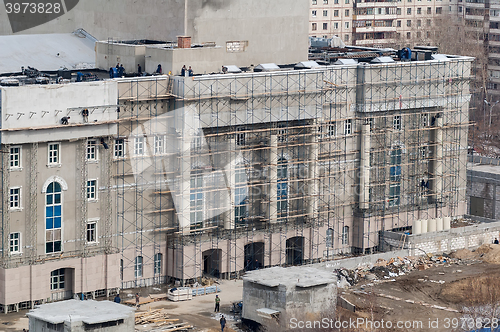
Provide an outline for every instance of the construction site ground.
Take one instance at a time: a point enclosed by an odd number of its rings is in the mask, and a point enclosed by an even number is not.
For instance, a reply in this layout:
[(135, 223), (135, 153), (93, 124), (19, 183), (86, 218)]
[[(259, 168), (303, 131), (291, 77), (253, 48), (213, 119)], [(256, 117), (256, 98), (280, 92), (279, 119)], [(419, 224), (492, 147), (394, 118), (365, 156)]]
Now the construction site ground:
[[(227, 326), (223, 331), (234, 332), (232, 327), (235, 321), (230, 311), (232, 307), (232, 302), (237, 302), (242, 300), (243, 280), (231, 280), (233, 281), (221, 280), (219, 286), (222, 290), (218, 294), (221, 299), (219, 315), (214, 313), (215, 301), (215, 294), (211, 294), (194, 297), (190, 301), (172, 302), (167, 300), (148, 303), (140, 306), (137, 312), (143, 312), (156, 309), (163, 308), (167, 311), (169, 318), (175, 319), (179, 319), (179, 322), (185, 322), (194, 327), (194, 330), (199, 331), (213, 332), (220, 331), (219, 319), (221, 314), (225, 315), (227, 320)], [(27, 310), (24, 310), (17, 313), (0, 314), (0, 332), (21, 331), (30, 327), (26, 316)], [(121, 294), (123, 300), (129, 299), (128, 294), (134, 294), (135, 290), (124, 290)], [(135, 328), (140, 331), (148, 331), (153, 329), (153, 326), (143, 325)], [(147, 295), (148, 289), (140, 289), (141, 297)]]
[[(461, 322), (463, 301), (470, 295), (469, 280), (478, 280), (500, 276), (500, 245), (487, 245), (473, 252), (461, 250), (448, 257), (395, 258), (388, 262), (380, 261), (372, 269), (360, 267), (354, 271), (348, 271), (352, 277), (356, 273), (356, 281), (351, 287), (339, 288), (338, 294), (357, 307), (354, 314), (339, 308), (337, 320), (349, 317), (354, 319), (361, 318), (370, 321), (390, 321), (393, 328), (366, 329), (362, 327), (352, 331), (454, 331), (449, 325), (455, 317), (455, 322)], [(166, 300), (152, 302), (141, 305), (137, 312), (146, 312), (161, 308), (173, 320), (193, 326), (194, 331), (220, 332), (219, 315), (225, 314), (228, 323), (225, 331), (233, 332), (238, 331), (237, 320), (230, 311), (234, 302), (242, 301), (243, 280), (221, 280), (219, 286), (221, 290), (218, 294), (221, 299), (220, 314), (214, 314), (215, 294), (198, 296), (189, 301), (173, 302)], [(28, 321), (25, 315), (27, 311), (5, 315), (0, 314), (0, 331), (21, 331), (28, 328)], [(133, 298), (136, 291), (140, 291), (141, 299), (154, 292), (164, 292), (166, 288), (145, 288), (138, 290), (124, 290), (121, 294), (123, 301)], [(136, 330), (141, 331), (155, 330), (153, 325), (136, 325)], [(392, 273), (389, 277), (380, 275), (393, 269), (395, 265), (404, 273)], [(394, 328), (398, 322), (413, 325), (409, 327)], [(459, 328), (455, 331), (465, 331)]]

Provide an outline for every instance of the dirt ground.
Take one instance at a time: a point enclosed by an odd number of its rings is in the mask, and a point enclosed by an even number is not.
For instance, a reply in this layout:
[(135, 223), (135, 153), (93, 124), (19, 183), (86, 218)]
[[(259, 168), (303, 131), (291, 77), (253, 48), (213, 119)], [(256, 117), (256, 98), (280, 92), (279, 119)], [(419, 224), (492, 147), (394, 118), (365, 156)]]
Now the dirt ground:
[[(487, 276), (500, 276), (500, 265), (478, 262), (472, 262), (464, 265), (446, 264), (421, 271), (413, 271), (409, 274), (393, 278), (379, 283), (363, 282), (350, 289), (343, 291), (343, 295), (347, 300), (356, 305), (359, 315), (363, 317), (377, 317), (373, 320), (384, 319), (394, 325), (400, 322), (407, 328), (398, 328), (393, 331), (452, 331), (450, 324), (454, 318), (460, 320), (461, 315), (458, 311), (462, 309), (462, 302), (467, 293), (467, 281), (471, 278), (483, 278)], [(390, 329), (379, 329), (381, 331)]]

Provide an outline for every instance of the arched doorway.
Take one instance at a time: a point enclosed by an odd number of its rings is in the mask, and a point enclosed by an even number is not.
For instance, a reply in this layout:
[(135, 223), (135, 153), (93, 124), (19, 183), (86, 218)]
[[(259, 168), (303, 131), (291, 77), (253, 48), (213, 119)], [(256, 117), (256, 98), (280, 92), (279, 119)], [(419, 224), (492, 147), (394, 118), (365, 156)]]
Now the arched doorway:
[(286, 240), (286, 261), (287, 265), (299, 265), (303, 264), (304, 256), (304, 237), (294, 237)]
[(210, 249), (203, 252), (203, 270), (204, 274), (207, 274), (215, 277), (218, 278), (220, 277), (220, 265), (222, 253), (222, 249)]
[(245, 245), (244, 250), (245, 255), (244, 256), (244, 262), (245, 270), (248, 271), (258, 269), (264, 267), (264, 242), (253, 242)]
[(50, 280), (51, 298), (53, 301), (57, 301), (70, 299), (73, 297), (74, 281), (74, 268), (62, 268), (55, 270), (51, 271), (50, 276)]

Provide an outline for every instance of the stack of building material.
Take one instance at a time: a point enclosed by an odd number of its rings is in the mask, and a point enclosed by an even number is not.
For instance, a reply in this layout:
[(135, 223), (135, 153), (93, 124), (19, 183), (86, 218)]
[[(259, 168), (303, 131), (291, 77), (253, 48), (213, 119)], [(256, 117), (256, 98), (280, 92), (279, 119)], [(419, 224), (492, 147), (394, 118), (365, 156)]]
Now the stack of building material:
[(145, 312), (135, 313), (135, 325), (148, 325), (148, 331), (162, 331), (169, 332), (187, 330), (193, 327), (187, 323), (180, 323), (178, 319), (171, 319), (163, 309), (158, 309)]

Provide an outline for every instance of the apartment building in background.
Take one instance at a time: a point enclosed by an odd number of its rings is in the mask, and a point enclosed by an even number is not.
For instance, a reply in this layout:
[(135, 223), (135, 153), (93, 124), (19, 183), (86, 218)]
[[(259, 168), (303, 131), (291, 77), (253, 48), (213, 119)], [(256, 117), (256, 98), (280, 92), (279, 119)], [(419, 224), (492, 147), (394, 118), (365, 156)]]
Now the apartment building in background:
[(309, 32), (310, 36), (329, 38), (333, 36), (338, 36), (346, 43), (356, 46), (366, 46), (382, 48), (387, 47), (412, 45), (416, 43), (421, 43), (425, 44), (432, 41), (434, 26), (434, 18), (439, 18), (454, 12), (454, 7), (449, 0), (411, 0), (389, 1), (341, 0), (310, 0), (310, 16)]

